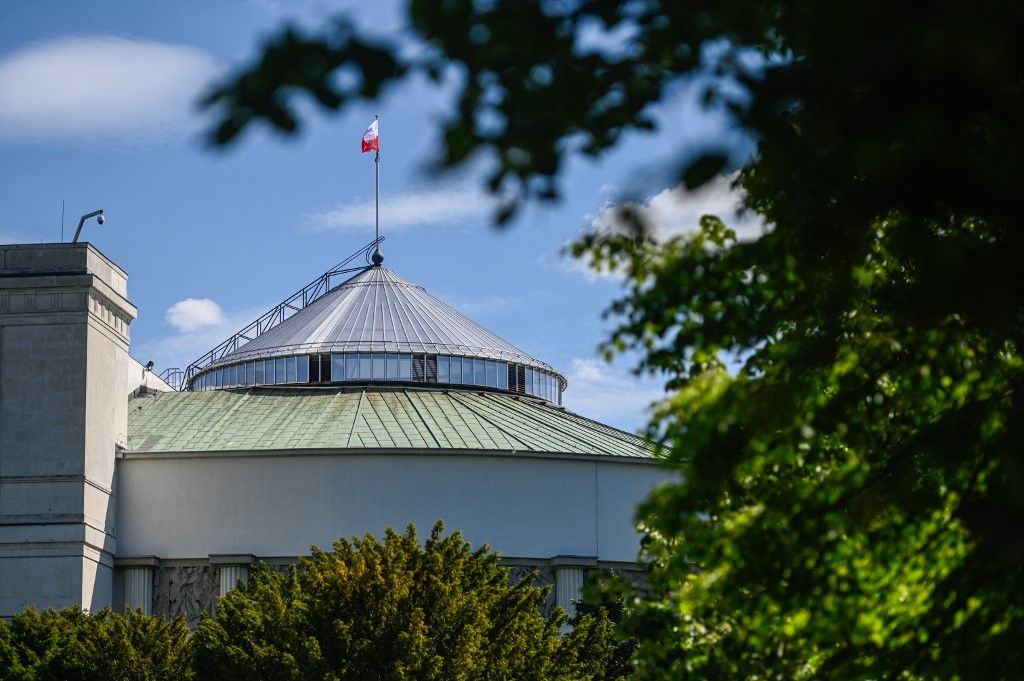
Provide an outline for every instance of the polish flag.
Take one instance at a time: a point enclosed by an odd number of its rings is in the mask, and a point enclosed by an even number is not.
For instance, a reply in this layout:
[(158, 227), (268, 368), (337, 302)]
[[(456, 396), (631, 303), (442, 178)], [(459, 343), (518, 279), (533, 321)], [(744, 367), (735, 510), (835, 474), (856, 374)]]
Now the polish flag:
[(371, 150), (379, 152), (380, 151), (379, 142), (378, 121), (376, 118), (366, 130), (361, 141), (361, 149), (363, 153), (371, 151)]

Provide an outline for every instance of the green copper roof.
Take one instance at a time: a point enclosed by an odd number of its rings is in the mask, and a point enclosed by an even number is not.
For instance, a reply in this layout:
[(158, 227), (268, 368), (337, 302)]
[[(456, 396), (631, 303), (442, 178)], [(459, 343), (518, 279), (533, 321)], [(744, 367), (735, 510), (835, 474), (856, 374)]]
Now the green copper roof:
[(129, 404), (127, 453), (176, 453), (302, 450), (458, 450), (491, 451), (515, 454), (548, 453), (651, 459), (654, 454), (641, 438), (584, 418), (539, 400), (499, 393), (463, 391), (296, 389), (253, 388), (199, 392), (175, 392), (135, 398)]

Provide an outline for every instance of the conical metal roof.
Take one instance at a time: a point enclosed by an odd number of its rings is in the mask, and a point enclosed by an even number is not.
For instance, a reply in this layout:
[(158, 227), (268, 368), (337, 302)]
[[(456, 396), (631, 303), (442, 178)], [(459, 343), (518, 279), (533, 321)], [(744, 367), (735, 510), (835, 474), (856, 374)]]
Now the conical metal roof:
[(498, 360), (525, 365), (557, 374), (548, 364), (536, 359), (428, 293), (425, 289), (406, 280), (383, 266), (371, 266), (352, 277), (281, 323), (216, 361), (214, 365), (224, 365), (246, 360), (309, 353), (334, 352), (338, 353), (361, 352), (433, 353)]

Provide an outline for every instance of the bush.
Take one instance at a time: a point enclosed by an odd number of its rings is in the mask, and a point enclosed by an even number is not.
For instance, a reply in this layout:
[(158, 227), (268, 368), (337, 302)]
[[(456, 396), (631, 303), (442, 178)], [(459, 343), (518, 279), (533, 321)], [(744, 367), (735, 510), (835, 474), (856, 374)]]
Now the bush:
[(251, 576), (248, 585), (240, 585), (220, 601), (215, 619), (207, 617), (200, 622), (194, 638), (194, 670), (200, 679), (529, 679), (602, 679), (616, 645), (607, 618), (586, 616), (565, 637), (558, 634), (567, 617), (560, 609), (546, 618), (539, 611), (548, 590), (532, 586), (530, 577), (510, 585), (507, 572), (486, 546), (473, 551), (458, 533), (442, 537), (443, 525), (438, 523), (422, 547), (411, 524), (404, 535), (388, 529), (382, 543), (371, 536), (337, 541), (330, 553), (313, 548), (313, 555), (284, 576), (261, 565)]
[(189, 663), (190, 652), (189, 629), (183, 619), (168, 620), (144, 615), (140, 610), (123, 615), (106, 609), (95, 613), (85, 613), (79, 608), (69, 608), (61, 611), (29, 609), (6, 622), (0, 620), (0, 681), (44, 681), (129, 679), (143, 681), (178, 681), (192, 678)]

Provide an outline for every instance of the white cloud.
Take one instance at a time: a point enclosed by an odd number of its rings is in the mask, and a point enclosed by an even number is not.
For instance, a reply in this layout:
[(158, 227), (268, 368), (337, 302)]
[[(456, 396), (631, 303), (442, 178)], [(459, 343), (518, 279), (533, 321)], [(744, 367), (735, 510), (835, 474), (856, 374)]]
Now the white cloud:
[(206, 298), (201, 299), (187, 298), (176, 303), (169, 308), (166, 313), (166, 320), (180, 332), (192, 332), (206, 327), (222, 325), (227, 319), (220, 306), (213, 300)]
[[(184, 369), (187, 365), (215, 347), (264, 313), (269, 307), (248, 309), (226, 313), (217, 306), (221, 316), (216, 323), (185, 330), (175, 326), (176, 331), (168, 335), (133, 344), (132, 355), (144, 363), (150, 360), (155, 361), (157, 374), (170, 367), (176, 367)], [(170, 312), (173, 307), (167, 312), (167, 321), (170, 322)], [(141, 319), (143, 323), (149, 320)]]
[(571, 370), (566, 376), (569, 386), (563, 396), (563, 405), (583, 416), (628, 430), (637, 430), (645, 425), (649, 417), (650, 405), (664, 396), (664, 391), (654, 380), (639, 378), (627, 373), (616, 371), (613, 366), (588, 358), (572, 358)]
[[(622, 216), (623, 209), (630, 209), (641, 219), (656, 240), (666, 240), (679, 235), (695, 232), (699, 227), (701, 216), (714, 215), (722, 219), (728, 227), (734, 230), (741, 241), (756, 239), (767, 231), (762, 217), (754, 213), (741, 211), (743, 194), (732, 186), (736, 174), (718, 177), (697, 190), (689, 191), (682, 186), (664, 190), (642, 202), (629, 201), (623, 202), (606, 201), (600, 212), (595, 216), (591, 216), (590, 226), (593, 231), (604, 233), (623, 230), (629, 228)], [(565, 265), (568, 270), (583, 274), (588, 280), (619, 277), (619, 272), (595, 272), (586, 259), (568, 258)]]
[[(382, 229), (391, 232), (420, 227), (445, 226), (456, 226), (488, 216), (496, 207), (495, 200), (480, 191), (459, 185), (451, 188), (441, 188), (409, 193), (395, 197), (388, 196), (380, 204), (380, 220)], [(365, 201), (340, 204), (331, 209), (307, 216), (306, 227), (315, 231), (363, 232), (374, 227), (375, 205), (373, 198)]]
[(735, 232), (740, 240), (755, 239), (764, 233), (764, 222), (760, 215), (751, 212), (741, 213), (742, 193), (731, 186), (737, 175), (720, 176), (694, 191), (688, 191), (681, 185), (671, 189), (666, 189), (640, 203), (629, 201), (622, 203), (606, 202), (600, 213), (591, 220), (591, 227), (597, 231), (610, 231), (622, 229), (621, 208), (628, 208), (634, 211), (652, 231), (652, 235), (657, 239), (662, 240), (697, 230), (702, 216), (713, 215), (720, 217)]
[(116, 137), (164, 134), (181, 130), (189, 121), (198, 97), (219, 70), (216, 60), (208, 53), (196, 47), (109, 36), (73, 37), (59, 38), (29, 46), (0, 57), (0, 137), (23, 140), (77, 139), (86, 136)]

